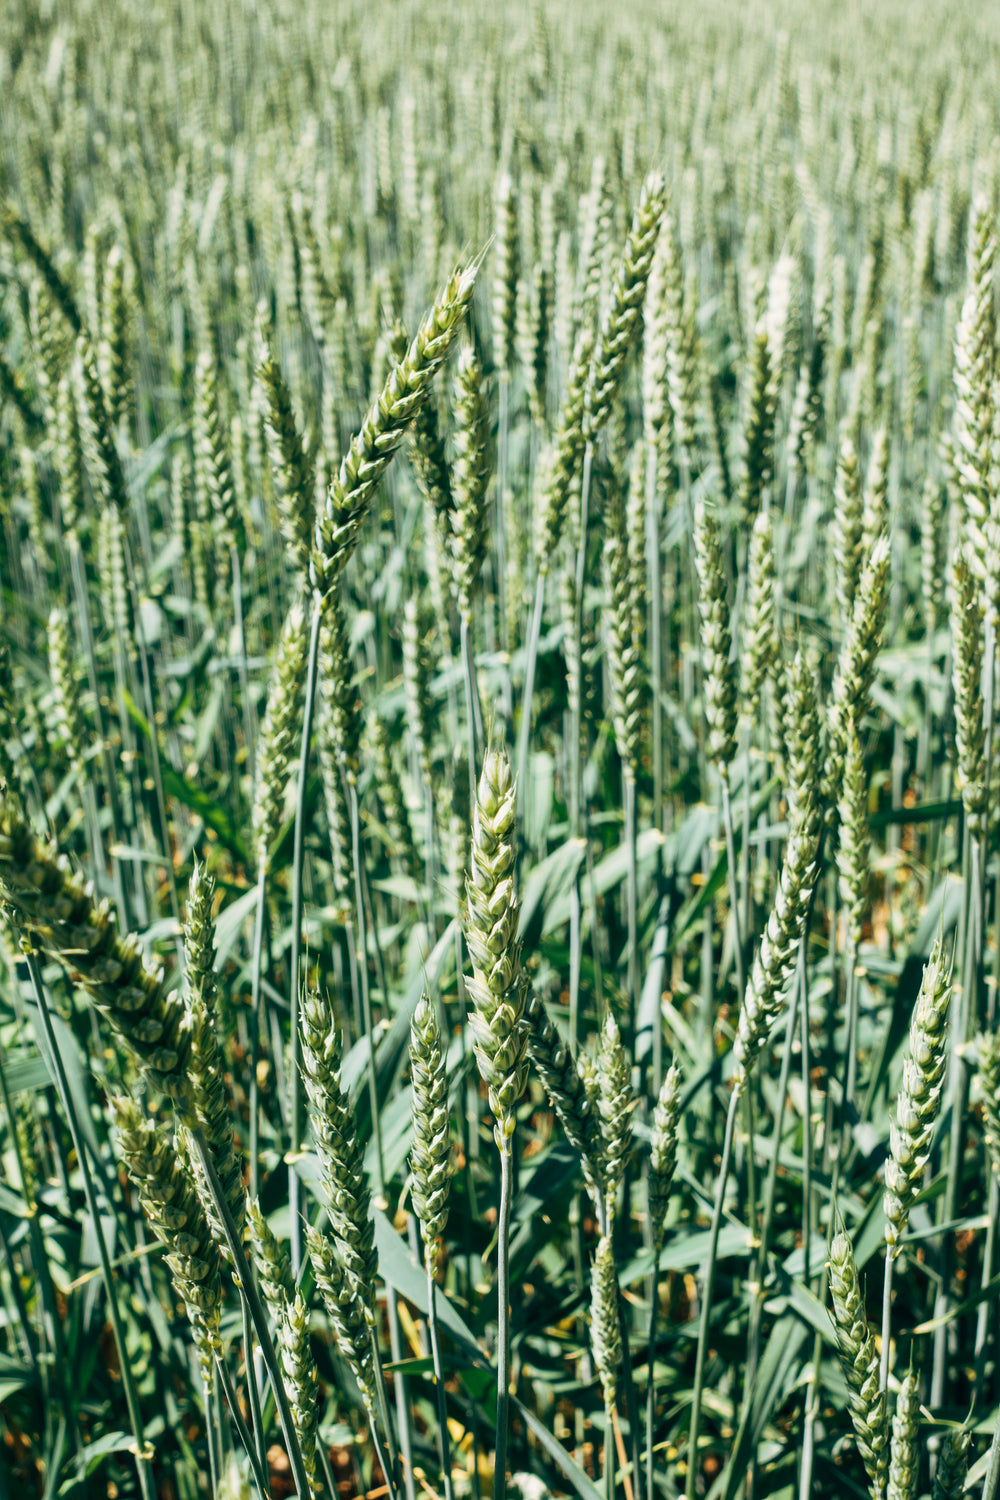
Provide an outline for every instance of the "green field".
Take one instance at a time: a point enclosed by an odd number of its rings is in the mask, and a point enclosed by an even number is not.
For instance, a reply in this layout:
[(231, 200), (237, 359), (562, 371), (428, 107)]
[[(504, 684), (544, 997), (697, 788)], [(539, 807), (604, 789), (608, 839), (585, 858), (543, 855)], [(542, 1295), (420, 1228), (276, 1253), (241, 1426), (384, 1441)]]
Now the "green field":
[(698, 5), (386, 0), (0, 0), (0, 1500), (546, 1500), (1000, 1499), (1000, 749), (997, 640), (1000, 621), (1000, 10), (984, 4), (706, 0)]

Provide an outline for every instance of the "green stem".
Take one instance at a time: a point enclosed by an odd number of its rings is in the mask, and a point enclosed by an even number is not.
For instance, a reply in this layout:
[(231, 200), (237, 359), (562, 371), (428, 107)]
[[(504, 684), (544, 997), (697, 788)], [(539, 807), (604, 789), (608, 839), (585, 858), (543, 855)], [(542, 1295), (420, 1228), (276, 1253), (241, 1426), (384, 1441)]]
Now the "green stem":
[(224, 1360), (217, 1358), (217, 1368), (220, 1380), (234, 1424), (248, 1458), (261, 1499), (268, 1500), (270, 1492), (265, 1475), (266, 1471), (262, 1466), (253, 1441), (242, 1414), (230, 1374)]
[(657, 490), (657, 456), (654, 443), (646, 453), (646, 550), (650, 593), (649, 626), (652, 761), (653, 779), (653, 827), (663, 833), (663, 776), (662, 691), (662, 569), (659, 496)]
[(266, 917), (266, 895), (267, 861), (262, 857), (258, 877), (251, 978), (249, 1108), (249, 1144), (250, 1196), (255, 1198), (259, 1190), (259, 1151), (260, 1105), (258, 1079), (257, 1075), (260, 1055), (261, 985), (263, 963), (264, 929)]
[[(302, 938), (304, 849), (309, 755), (316, 701), (322, 602), (317, 591), (313, 600), (295, 815), (292, 875), (292, 920), (290, 970), (290, 1041), (288, 1059), (288, 1089), (290, 1097), (289, 1130), (291, 1155), (297, 1154), (301, 1143), (301, 1101), (299, 1047), (300, 958)], [(298, 1277), (302, 1259), (301, 1183), (294, 1169), (289, 1174), (290, 1243), (293, 1274)]]
[(627, 865), (627, 927), (628, 941), (627, 964), (627, 988), (629, 1000), (630, 1034), (634, 1036), (640, 1001), (640, 975), (638, 921), (637, 795), (635, 775), (631, 766), (626, 766), (623, 775), (625, 837)]
[(661, 1231), (653, 1242), (653, 1262), (650, 1287), (650, 1313), (647, 1348), (646, 1451), (646, 1500), (654, 1500), (654, 1482), (653, 1459), (655, 1410), (655, 1358), (659, 1295), (659, 1261), (663, 1240)]
[(451, 1473), (450, 1438), (447, 1426), (447, 1403), (441, 1354), (437, 1309), (437, 1287), (433, 1277), (431, 1260), (425, 1249), (428, 1295), (428, 1326), (431, 1348), (436, 1396), (439, 1437), (439, 1451), (445, 1500), (452, 1500), (453, 1491)]
[(475, 798), (476, 769), (481, 763), (485, 740), (484, 720), (478, 687), (471, 631), (471, 621), (464, 613), (461, 618), (460, 633), (467, 716), (467, 738), (473, 805)]
[(250, 1407), (254, 1441), (260, 1466), (266, 1473), (267, 1467), (267, 1447), (255, 1361), (253, 1333), (248, 1307), (245, 1299), (240, 1298), (243, 1333), (245, 1373), (248, 1403)]
[(616, 1477), (614, 1428), (614, 1408), (606, 1403), (605, 1408), (604, 1474), (605, 1480), (605, 1492), (606, 1500), (614, 1500)]
[(203, 1390), (206, 1426), (206, 1441), (208, 1453), (211, 1491), (213, 1497), (218, 1495), (220, 1477), (216, 1433), (218, 1419), (214, 1400), (212, 1379), (206, 1374), (203, 1381)]
[[(773, 1219), (781, 1140), (796, 1029), (797, 1011), (801, 987), (798, 978), (792, 989), (777, 1094), (777, 1104), (774, 1127), (774, 1142), (765, 1185), (763, 1215), (760, 1226), (750, 1304), (744, 1389), (743, 1418), (747, 1415), (752, 1397), (759, 1361), (768, 1245)], [(747, 1500), (753, 1495), (756, 1463), (754, 1455), (748, 1467), (746, 1489)]]
[(729, 1101), (722, 1154), (717, 1180), (708, 1254), (704, 1272), (704, 1285), (700, 1315), (694, 1386), (690, 1418), (686, 1486), (685, 1490), (686, 1500), (693, 1500), (696, 1492), (698, 1442), (714, 1287), (714, 1280), (724, 1200), (732, 1152), (736, 1117), (741, 1091), (734, 1087)]
[(136, 1446), (135, 1458), (143, 1500), (155, 1500), (155, 1490), (135, 1383), (116, 1295), (115, 1280), (101, 1219), (87, 1150), (71, 1095), (68, 1079), (56, 1038), (50, 1010), (36, 956), (29, 950), (25, 956), (44, 1036), (47, 1061), (53, 1072), (81, 1174), (87, 1206), (97, 1247), (130, 1424)]
[(505, 1500), (510, 1395), (510, 1233), (513, 1180), (513, 1161), (512, 1148), (509, 1144), (500, 1149), (501, 1169), (501, 1189), (498, 1222), (498, 1331), (497, 1358), (497, 1417), (493, 1500)]
[(727, 867), (731, 913), (734, 931), (734, 960), (736, 975), (737, 993), (741, 998), (745, 992), (745, 971), (743, 929), (740, 913), (738, 875), (736, 863), (734, 829), (728, 766), (722, 770), (722, 806), (727, 856)]
[(359, 803), (355, 781), (344, 777), (350, 812), (358, 946), (358, 963), (363, 1023), (367, 1044), (367, 1075), (376, 1163), (376, 1186), (380, 1199), (385, 1195), (385, 1178), (384, 1155), (375, 1063), (374, 1030), (368, 971), (367, 915), (364, 901), (362, 860), (360, 838)]
[(884, 1272), (881, 1341), (880, 1376), (880, 1388), (886, 1398), (888, 1394), (891, 1324), (891, 1292), (895, 1255), (891, 1247), (887, 1247), (886, 1252)]

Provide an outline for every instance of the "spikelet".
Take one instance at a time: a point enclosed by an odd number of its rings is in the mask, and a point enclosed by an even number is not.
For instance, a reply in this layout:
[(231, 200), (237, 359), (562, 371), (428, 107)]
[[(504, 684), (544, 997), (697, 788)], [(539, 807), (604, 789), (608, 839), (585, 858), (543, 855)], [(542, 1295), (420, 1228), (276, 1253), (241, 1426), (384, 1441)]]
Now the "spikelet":
[(352, 831), (344, 781), (335, 751), (335, 740), (329, 720), (330, 708), (329, 696), (322, 692), (319, 696), (317, 732), (317, 756), (320, 766), (324, 809), (328, 833), (335, 916), (338, 923), (345, 924), (351, 920), (354, 899), (352, 859)]
[(210, 1373), (215, 1358), (222, 1355), (222, 1344), (219, 1330), (222, 1293), (220, 1255), (192, 1185), (168, 1132), (157, 1128), (145, 1115), (139, 1103), (122, 1097), (109, 1100), (116, 1131), (118, 1148), (138, 1194), (145, 1214), (158, 1239), (168, 1252), (166, 1257), (178, 1294), (186, 1305), (203, 1369)]
[(879, 536), (886, 532), (888, 524), (889, 447), (886, 430), (883, 426), (874, 434), (864, 488), (862, 511), (862, 555), (868, 556)]
[(985, 732), (982, 691), (983, 651), (983, 610), (980, 594), (968, 556), (963, 549), (955, 554), (952, 570), (952, 623), (953, 679), (955, 694), (955, 741), (962, 798), (969, 832), (977, 838), (985, 834), (986, 796)]
[(639, 327), (656, 241), (665, 207), (665, 189), (662, 177), (653, 172), (644, 183), (612, 289), (610, 305), (599, 334), (584, 401), (583, 431), (586, 439), (591, 440), (608, 419), (632, 341)]
[(478, 264), (466, 270), (456, 272), (420, 327), (404, 358), (395, 366), (344, 457), (317, 520), (313, 565), (316, 585), (323, 591), (330, 587), (352, 553), (375, 489), (419, 406), (426, 400), (432, 379), (452, 347), (472, 297)]
[(673, 245), (668, 216), (665, 211), (657, 239), (648, 282), (645, 309), (642, 365), (643, 437), (648, 450), (656, 451), (671, 417), (668, 378), (669, 309), (668, 302), (668, 280), (671, 270), (670, 259), (673, 254)]
[(570, 1052), (553, 1025), (539, 996), (531, 990), (525, 1015), (529, 1025), (528, 1044), (530, 1058), (569, 1142), (580, 1155), (586, 1184), (595, 1202), (598, 1194), (603, 1147), (599, 1112), (594, 1107)]
[(540, 427), (544, 427), (546, 420), (546, 390), (548, 371), (548, 277), (544, 264), (539, 261), (535, 265), (531, 280), (522, 277), (518, 283), (515, 317), (515, 344), (527, 392), (531, 419)]
[(636, 581), (630, 565), (625, 512), (620, 493), (616, 492), (610, 504), (603, 556), (608, 606), (604, 613), (607, 657), (610, 681), (611, 716), (618, 752), (625, 774), (633, 780), (637, 777), (640, 755), (644, 678), (635, 609)]
[(295, 1284), (288, 1252), (277, 1238), (261, 1210), (257, 1199), (248, 1199), (246, 1207), (247, 1221), (250, 1233), (250, 1243), (253, 1262), (261, 1292), (277, 1326), (295, 1294)]
[(520, 970), (520, 943), (517, 936), (520, 907), (516, 882), (515, 818), (515, 785), (505, 749), (491, 744), (485, 753), (472, 820), (471, 868), (466, 881), (465, 937), (474, 973), (465, 983), (473, 1008), (470, 1019), (479, 1071), (488, 1088), (496, 1142), (501, 1153), (510, 1153), (515, 1126), (515, 1108), (527, 1084), (526, 982)]
[(841, 896), (847, 909), (848, 929), (852, 950), (856, 954), (861, 940), (870, 874), (870, 839), (868, 827), (868, 792), (861, 744), (853, 719), (848, 722), (843, 781), (838, 806), (838, 842), (836, 858)]
[(75, 536), (80, 528), (84, 510), (84, 464), (83, 443), (76, 399), (70, 374), (65, 374), (60, 381), (56, 401), (56, 441), (54, 445), (54, 454), (60, 482), (59, 499), (64, 530), (70, 536)]
[(745, 710), (752, 718), (757, 713), (765, 681), (773, 676), (780, 661), (780, 648), (776, 620), (776, 584), (773, 531), (769, 515), (761, 510), (754, 522), (749, 545), (743, 658), (744, 668), (743, 694)]
[(482, 373), (472, 348), (466, 345), (460, 353), (456, 378), (453, 415), (456, 449), (452, 477), (452, 500), (451, 523), (455, 582), (460, 614), (467, 621), (471, 619), (473, 594), (486, 554), (488, 516), (486, 498), (490, 472), (487, 452), (489, 437), (489, 414), (482, 386)]
[(699, 359), (697, 332), (694, 316), (693, 299), (688, 296), (680, 249), (676, 242), (670, 217), (665, 213), (656, 245), (663, 258), (663, 313), (667, 358), (667, 391), (674, 435), (679, 452), (689, 463), (695, 441)]
[(602, 1185), (606, 1201), (609, 1224), (614, 1215), (616, 1201), (632, 1146), (632, 1114), (637, 1102), (632, 1093), (631, 1067), (622, 1043), (619, 1029), (613, 1016), (609, 1014), (602, 1029), (597, 1066), (597, 1105), (601, 1123), (602, 1143), (601, 1159)]
[[(243, 542), (242, 525), (236, 507), (232, 462), (228, 438), (228, 428), (222, 408), (218, 374), (214, 356), (207, 350), (203, 350), (196, 360), (193, 427), (195, 462), (195, 485), (209, 498), (223, 545), (242, 551)], [(206, 508), (203, 499), (200, 508)]]
[(774, 904), (753, 963), (740, 1013), (734, 1050), (737, 1089), (743, 1090), (758, 1056), (766, 1046), (796, 964), (799, 947), (804, 936), (812, 888), (816, 878), (819, 837), (819, 820), (816, 808), (815, 763), (809, 741), (814, 741), (815, 709), (804, 663), (793, 685), (791, 712), (794, 726), (789, 735), (789, 836)]
[(835, 590), (840, 616), (845, 621), (851, 620), (861, 574), (863, 551), (863, 496), (860, 469), (854, 443), (850, 434), (845, 432), (841, 439), (837, 459), (834, 493), (834, 510), (831, 541), (835, 572)]
[(440, 433), (437, 407), (432, 395), (417, 410), (410, 427), (408, 451), (419, 485), (432, 515), (441, 551), (448, 555), (449, 549), (447, 543), (451, 533), (450, 519), (452, 506), (451, 483), (444, 441)]
[(315, 993), (307, 995), (302, 1009), (303, 1075), (312, 1108), (311, 1118), (329, 1206), (331, 1230), (351, 1291), (360, 1299), (367, 1320), (374, 1325), (378, 1259), (375, 1247), (370, 1193), (365, 1172), (363, 1146), (358, 1136), (356, 1118), (341, 1080), (342, 1043), (329, 1003)]
[(64, 751), (77, 778), (81, 780), (85, 777), (84, 749), (88, 736), (73, 667), (70, 639), (65, 611), (55, 606), (50, 612), (48, 622), (48, 645), (49, 669), (53, 690), (53, 700), (56, 729)]
[(322, 721), (324, 738), (328, 744), (328, 750), (349, 785), (356, 780), (363, 726), (360, 698), (355, 684), (349, 633), (340, 590), (332, 587), (322, 598), (319, 657), (321, 665), (320, 690), (323, 701)]
[(431, 757), (434, 715), (430, 687), (432, 668), (429, 646), (431, 623), (429, 614), (418, 600), (410, 595), (405, 603), (402, 638), (403, 679), (409, 725), (425, 781), (431, 781)]
[(916, 1500), (919, 1474), (919, 1433), (920, 1419), (919, 1384), (916, 1374), (911, 1368), (902, 1381), (893, 1418), (886, 1500)]
[(705, 708), (705, 716), (708, 732), (707, 750), (709, 758), (722, 775), (727, 775), (736, 753), (737, 699), (735, 672), (731, 659), (731, 625), (723, 557), (716, 517), (704, 504), (699, 503), (695, 520), (695, 554), (700, 587), (699, 606), (701, 622)]
[(140, 1067), (145, 1069), (152, 1084), (167, 1094), (182, 1096), (189, 1087), (186, 1076), (187, 1042), (183, 1008), (176, 994), (166, 992), (161, 975), (146, 967), (136, 936), (118, 937), (108, 903), (94, 904), (89, 888), (71, 871), (67, 861), (36, 839), (8, 796), (0, 809), (0, 893), (18, 925), (30, 935), (44, 953), (68, 971), (127, 1044)]
[(886, 1243), (895, 1255), (898, 1241), (906, 1230), (910, 1207), (923, 1182), (945, 1073), (948, 1013), (952, 990), (949, 970), (945, 966), (940, 939), (936, 942), (924, 970), (920, 990), (910, 1023), (909, 1052), (904, 1062), (903, 1082), (896, 1102), (895, 1118), (890, 1127), (890, 1147), (885, 1169), (885, 1192), (883, 1198)]
[(536, 546), (536, 563), (542, 574), (549, 572), (564, 534), (567, 513), (585, 448), (583, 425), (588, 376), (594, 349), (593, 334), (585, 329), (578, 338), (566, 383), (566, 391), (553, 446), (545, 461), (545, 482), (537, 513)]
[(312, 1226), (307, 1226), (306, 1233), (308, 1249), (318, 1288), (328, 1315), (339, 1350), (351, 1369), (359, 1388), (366, 1410), (370, 1417), (376, 1412), (377, 1390), (371, 1334), (364, 1306), (329, 1240)]
[(265, 715), (259, 730), (256, 761), (257, 779), (251, 818), (253, 845), (259, 868), (268, 869), (271, 850), (279, 829), (284, 808), (286, 792), (300, 733), (300, 718), (307, 666), (308, 628), (302, 604), (296, 599), (288, 609), (277, 650)]
[(622, 1357), (622, 1346), (618, 1310), (618, 1284), (613, 1246), (609, 1237), (605, 1234), (599, 1241), (592, 1266), (591, 1279), (591, 1341), (595, 1364), (601, 1384), (606, 1412), (614, 1411), (617, 1392), (617, 1376)]
[[(242, 1157), (236, 1146), (230, 1102), (216, 1030), (215, 926), (211, 911), (215, 884), (206, 874), (203, 866), (196, 862), (191, 877), (189, 902), (184, 926), (187, 1000), (186, 1022), (190, 1037), (188, 1067), (190, 1102), (186, 1112), (188, 1125), (202, 1133), (215, 1167), (224, 1198), (238, 1232), (241, 1228), (245, 1209)], [(220, 1245), (226, 1240), (208, 1190), (203, 1192), (200, 1171), (195, 1174), (206, 1215)]]
[(954, 372), (955, 402), (953, 426), (954, 455), (963, 506), (975, 554), (982, 568), (988, 548), (984, 527), (991, 510), (989, 469), (993, 420), (993, 384), (997, 361), (997, 335), (993, 285), (995, 268), (996, 246), (993, 215), (985, 196), (977, 193), (973, 201), (969, 225), (967, 289), (955, 335)]
[(651, 1234), (657, 1259), (663, 1240), (665, 1219), (670, 1199), (677, 1158), (677, 1142), (680, 1108), (680, 1090), (682, 1079), (679, 1069), (675, 1063), (667, 1071), (659, 1092), (651, 1126), (651, 1144), (647, 1188)]
[(888, 600), (889, 540), (883, 534), (876, 542), (863, 569), (852, 614), (837, 663), (828, 706), (828, 742), (823, 785), (823, 799), (831, 809), (836, 803), (843, 772), (847, 741), (847, 727), (852, 718), (857, 725), (861, 724), (867, 711)]
[(848, 1402), (859, 1452), (869, 1478), (872, 1500), (882, 1500), (885, 1494), (889, 1462), (889, 1451), (885, 1397), (879, 1382), (879, 1359), (874, 1335), (865, 1315), (851, 1243), (845, 1234), (837, 1233), (830, 1248), (829, 1270), (834, 1324), (848, 1388)]
[(265, 432), (270, 463), (277, 481), (277, 505), (282, 535), (290, 551), (290, 563), (303, 586), (308, 578), (311, 539), (314, 523), (315, 465), (307, 455), (294, 413), (290, 393), (269, 346), (265, 345), (257, 373), (266, 397)]
[(77, 340), (75, 370), (78, 411), (85, 455), (93, 487), (103, 497), (104, 501), (122, 514), (127, 510), (127, 492), (120, 459), (114, 442), (113, 431), (92, 349), (86, 337), (82, 335)]
[(109, 418), (116, 427), (128, 418), (133, 403), (133, 385), (131, 371), (131, 307), (126, 282), (126, 259), (121, 246), (113, 245), (106, 258), (101, 312), (101, 331), (97, 352), (98, 366), (104, 390)]
[(971, 1432), (965, 1428), (953, 1429), (942, 1436), (931, 1494), (931, 1500), (962, 1500), (968, 1475), (968, 1454), (971, 1441)]
[(73, 294), (48, 253), (36, 236), (28, 220), (18, 213), (8, 198), (0, 202), (0, 232), (11, 244), (20, 249), (39, 274), (54, 305), (60, 312), (74, 334), (79, 334), (82, 327), (81, 319)]
[(309, 1500), (319, 1500), (327, 1491), (319, 1477), (317, 1444), (318, 1424), (318, 1376), (312, 1355), (308, 1309), (301, 1293), (296, 1292), (292, 1300), (286, 1304), (277, 1328), (277, 1348), (290, 1405), (293, 1425), (299, 1444), (304, 1468), (310, 1491)]
[(503, 171), (498, 178), (495, 193), (495, 234), (493, 246), (494, 264), (491, 301), (493, 334), (493, 355), (495, 368), (504, 375), (509, 374), (515, 327), (515, 307), (517, 276), (517, 228), (514, 186), (509, 172)]
[(370, 715), (368, 740), (371, 751), (376, 792), (389, 838), (390, 852), (399, 858), (405, 872), (416, 880), (419, 872), (419, 864), (413, 837), (409, 811), (393, 756), (389, 733), (381, 716), (374, 712)]
[(441, 1036), (433, 1007), (427, 996), (422, 996), (415, 1009), (411, 1025), (410, 1057), (413, 1092), (414, 1143), (410, 1158), (413, 1181), (413, 1202), (423, 1235), (429, 1273), (436, 1280), (441, 1252), (440, 1241), (447, 1223), (449, 1186), (452, 1173), (450, 1135), (451, 1122), (448, 1098), (448, 1081)]
[(739, 496), (743, 526), (750, 528), (753, 524), (774, 476), (775, 389), (771, 350), (766, 318), (760, 317), (755, 328), (750, 352), (747, 397), (747, 412), (744, 430), (744, 461)]
[(984, 1135), (993, 1169), (1000, 1176), (1000, 1037), (995, 1034), (980, 1035), (977, 1040), (978, 1068), (982, 1097)]

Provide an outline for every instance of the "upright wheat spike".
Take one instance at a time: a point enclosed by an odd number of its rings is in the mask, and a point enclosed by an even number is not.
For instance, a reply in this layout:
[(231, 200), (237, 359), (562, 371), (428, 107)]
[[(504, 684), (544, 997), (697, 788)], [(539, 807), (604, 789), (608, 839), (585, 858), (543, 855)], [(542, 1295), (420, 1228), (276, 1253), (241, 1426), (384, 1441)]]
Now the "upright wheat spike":
[(413, 1180), (413, 1203), (423, 1232), (429, 1273), (436, 1280), (441, 1250), (441, 1239), (447, 1222), (450, 1179), (452, 1174), (450, 1132), (451, 1125), (447, 1075), (441, 1037), (433, 1007), (428, 998), (423, 996), (416, 1007), (411, 1025), (410, 1055), (413, 1093), (414, 1142), (410, 1163)]
[(902, 1381), (893, 1417), (890, 1451), (890, 1462), (887, 1481), (886, 1500), (916, 1500), (918, 1485), (920, 1455), (918, 1446), (920, 1419), (919, 1381), (912, 1367)]
[(498, 1223), (498, 1392), (494, 1500), (504, 1500), (509, 1417), (510, 1353), (510, 1318), (509, 1251), (516, 1107), (528, 1082), (528, 1025), (525, 1015), (527, 981), (521, 973), (515, 839), (516, 811), (514, 778), (505, 750), (492, 743), (486, 750), (473, 813), (470, 872), (466, 880), (465, 937), (474, 972), (465, 985), (474, 1008), (469, 1017), (480, 1074), (486, 1084), (494, 1123), (494, 1135), (501, 1159), (501, 1190)]
[(284, 809), (286, 793), (297, 746), (306, 673), (308, 641), (308, 626), (302, 603), (296, 599), (287, 612), (276, 654), (266, 712), (259, 731), (256, 764), (257, 777), (251, 819), (254, 849), (259, 867), (269, 867), (271, 850), (279, 830)]
[(673, 1063), (666, 1073), (655, 1106), (651, 1131), (651, 1146), (648, 1176), (648, 1202), (651, 1232), (656, 1261), (663, 1241), (664, 1225), (672, 1189), (677, 1157), (677, 1139), (680, 1109), (680, 1092), (682, 1077), (677, 1065)]
[[(187, 1025), (190, 1036), (188, 1072), (191, 1087), (188, 1125), (202, 1133), (213, 1161), (226, 1202), (238, 1232), (242, 1226), (245, 1209), (242, 1157), (236, 1146), (231, 1106), (216, 1029), (215, 1008), (215, 924), (212, 915), (214, 883), (196, 860), (192, 873), (185, 931)], [(196, 1173), (196, 1181), (208, 1220), (219, 1243), (225, 1243), (222, 1228), (217, 1222), (210, 1196)]]
[(708, 732), (707, 749), (709, 760), (726, 776), (736, 754), (737, 700), (736, 678), (731, 660), (731, 625), (723, 556), (718, 523), (715, 514), (703, 504), (699, 504), (696, 514), (695, 535), (695, 554), (699, 580), (705, 705), (704, 711)]
[(356, 1118), (341, 1080), (342, 1041), (328, 1002), (315, 993), (308, 995), (302, 1009), (303, 1074), (313, 1110), (312, 1121), (328, 1200), (332, 1233), (351, 1288), (360, 1301), (371, 1328), (374, 1324), (378, 1261), (371, 1212), (371, 1197), (364, 1166), (364, 1150), (358, 1135)]
[(941, 1445), (938, 1452), (937, 1465), (931, 1492), (931, 1500), (962, 1500), (968, 1474), (968, 1453), (971, 1441), (971, 1432), (964, 1427), (960, 1429), (953, 1429), (942, 1436)]
[(903, 1082), (896, 1102), (895, 1119), (890, 1127), (890, 1151), (885, 1168), (885, 1191), (883, 1199), (886, 1243), (895, 1256), (899, 1238), (905, 1233), (911, 1204), (923, 1182), (945, 1074), (948, 1013), (952, 994), (950, 967), (945, 964), (940, 938), (935, 944), (924, 970), (920, 989), (910, 1024), (908, 1056), (904, 1060)]
[(874, 1334), (866, 1319), (851, 1242), (844, 1233), (838, 1233), (832, 1242), (829, 1260), (830, 1284), (833, 1306), (833, 1319), (848, 1389), (848, 1402), (859, 1451), (869, 1478), (872, 1500), (884, 1500), (890, 1462), (885, 1396), (879, 1385), (879, 1361)]

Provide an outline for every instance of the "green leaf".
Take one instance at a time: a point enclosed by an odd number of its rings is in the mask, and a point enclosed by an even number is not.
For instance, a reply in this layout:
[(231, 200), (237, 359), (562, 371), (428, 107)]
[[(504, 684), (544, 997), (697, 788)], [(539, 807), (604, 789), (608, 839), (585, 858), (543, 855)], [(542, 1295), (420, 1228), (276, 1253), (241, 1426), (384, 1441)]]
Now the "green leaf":
[(13, 1095), (25, 1092), (30, 1092), (47, 1087), (53, 1082), (44, 1059), (40, 1056), (20, 1058), (2, 1066), (8, 1090)]
[(35, 1380), (35, 1373), (31, 1366), (14, 1359), (8, 1355), (0, 1353), (0, 1403), (4, 1402), (13, 1394), (32, 1385)]

